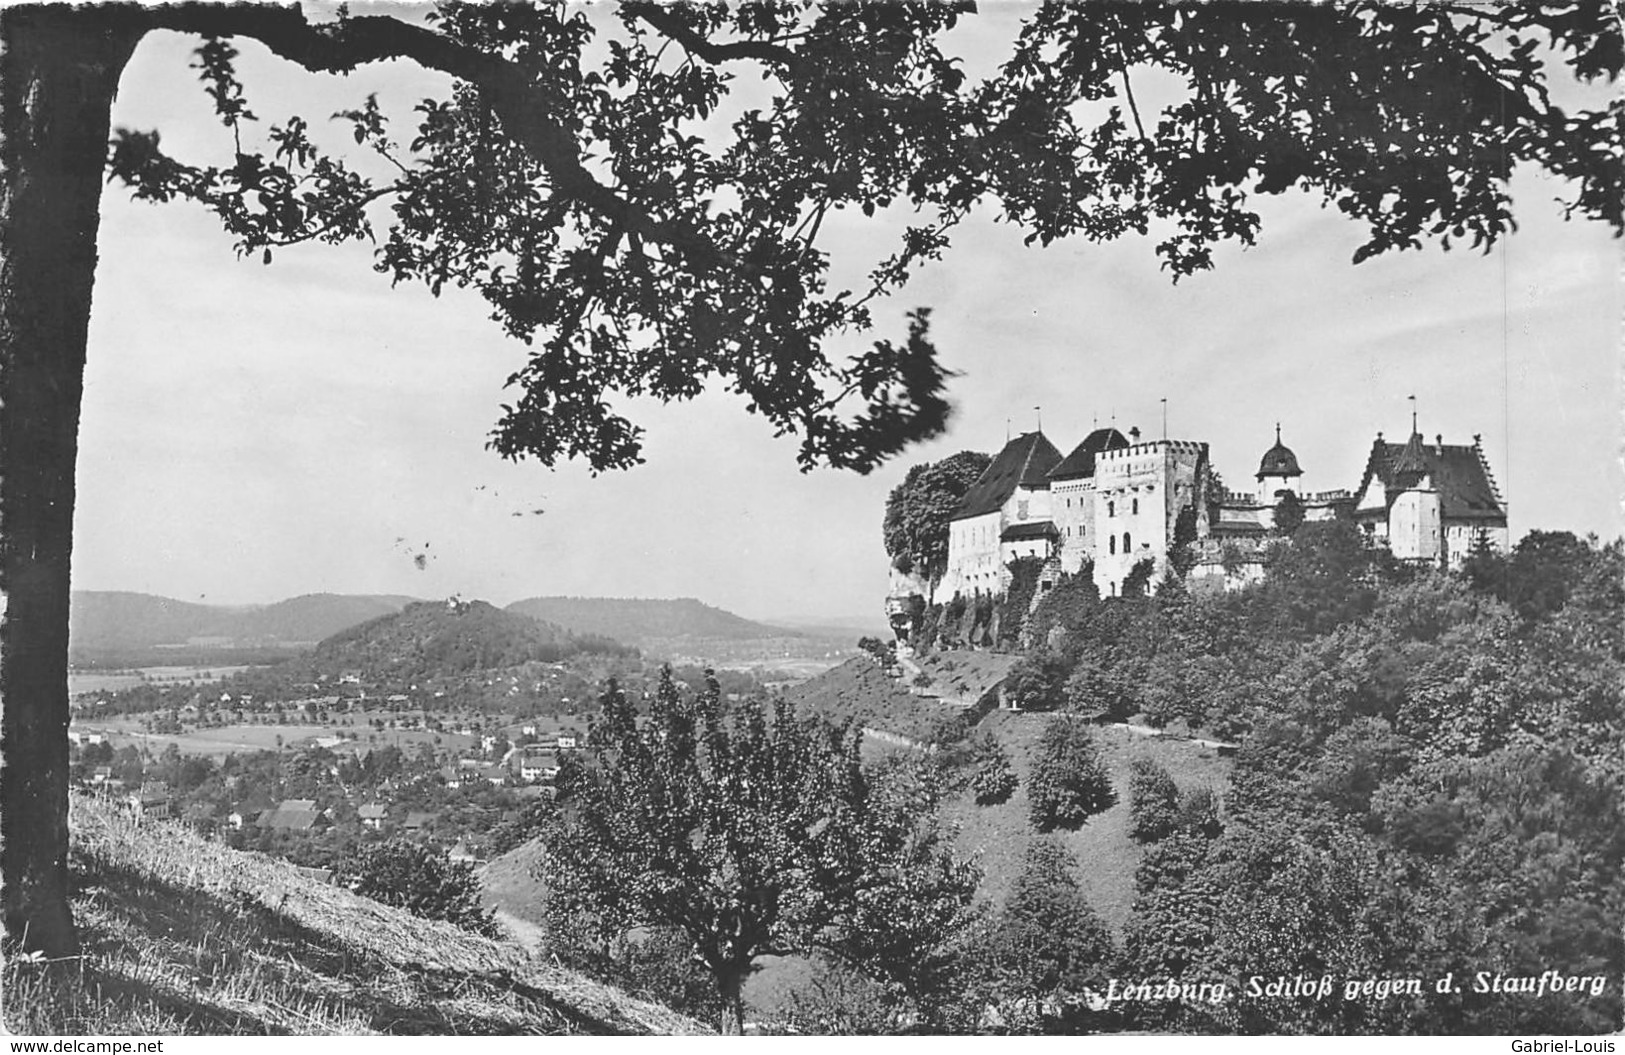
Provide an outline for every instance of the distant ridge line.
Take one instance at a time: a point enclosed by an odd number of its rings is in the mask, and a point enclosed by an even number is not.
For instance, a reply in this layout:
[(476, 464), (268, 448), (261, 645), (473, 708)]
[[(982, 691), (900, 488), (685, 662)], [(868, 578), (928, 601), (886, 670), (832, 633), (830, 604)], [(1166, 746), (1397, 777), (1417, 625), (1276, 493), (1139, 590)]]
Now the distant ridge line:
[(537, 596), (512, 603), (506, 610), (562, 626), (574, 632), (596, 634), (631, 643), (656, 639), (699, 638), (741, 640), (805, 637), (800, 631), (753, 621), (690, 597), (666, 599), (557, 596)]

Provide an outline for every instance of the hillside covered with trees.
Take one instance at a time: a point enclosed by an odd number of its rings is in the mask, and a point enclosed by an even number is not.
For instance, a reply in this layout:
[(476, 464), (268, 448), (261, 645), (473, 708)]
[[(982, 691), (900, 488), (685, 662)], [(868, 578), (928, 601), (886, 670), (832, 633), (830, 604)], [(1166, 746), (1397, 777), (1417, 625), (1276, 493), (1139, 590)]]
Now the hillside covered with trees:
[(317, 647), (312, 662), (318, 673), (339, 676), (351, 670), (375, 681), (397, 684), (405, 680), (519, 666), (531, 662), (555, 662), (582, 652), (635, 656), (635, 650), (607, 638), (574, 634), (560, 627), (497, 608), (483, 601), (450, 601), (409, 604), (402, 612), (374, 619), (331, 636)]
[[(568, 875), (569, 905), (551, 931), (566, 960), (705, 1017), (739, 1004), (739, 974), (756, 968), (749, 954), (712, 979), (692, 966), (695, 948), (722, 964), (721, 921), (660, 914), (672, 882), (713, 883), (763, 914), (757, 952), (794, 953), (799, 972), (759, 1014), (768, 1027), (801, 1031), (1592, 1034), (1620, 1029), (1625, 907), (1625, 546), (1533, 532), (1508, 556), (1479, 552), (1459, 574), (1398, 564), (1343, 522), (1305, 524), (1276, 550), (1263, 583), (1232, 592), (1192, 597), (1175, 578), (1141, 597), (1101, 599), (1084, 576), (1047, 593), (1015, 632), (1030, 643), (1005, 684), (1023, 710), (959, 709), (887, 689), (886, 715), (919, 706), (919, 750), (858, 751), (846, 733), (875, 712), (850, 672), (833, 672), (845, 689), (798, 697), (828, 718), (798, 716), (791, 705), (728, 707), (711, 691), (686, 704), (669, 685), (645, 722), (613, 694), (557, 817), (542, 823), (551, 877)], [(882, 795), (890, 833), (913, 828), (920, 854), (850, 878), (898, 913), (862, 913), (842, 880), (821, 888), (803, 861), (855, 862), (872, 849), (829, 842), (833, 824), (861, 836), (866, 794)], [(649, 861), (602, 868), (581, 850), (583, 811), (596, 811), (599, 839), (632, 824)], [(782, 793), (744, 776), (734, 737), (778, 745), (750, 766), (805, 758)], [(1235, 751), (1219, 782), (1182, 762), (1174, 748), (1185, 734), (1216, 736)], [(747, 801), (764, 815), (786, 812), (768, 844), (731, 828)], [(780, 903), (749, 899), (767, 860), (813, 888), (767, 882)], [(600, 942), (583, 948), (565, 932), (590, 917)], [(1123, 900), (1116, 897), (1102, 870), (1126, 868)], [(976, 832), (974, 858), (954, 832)]]

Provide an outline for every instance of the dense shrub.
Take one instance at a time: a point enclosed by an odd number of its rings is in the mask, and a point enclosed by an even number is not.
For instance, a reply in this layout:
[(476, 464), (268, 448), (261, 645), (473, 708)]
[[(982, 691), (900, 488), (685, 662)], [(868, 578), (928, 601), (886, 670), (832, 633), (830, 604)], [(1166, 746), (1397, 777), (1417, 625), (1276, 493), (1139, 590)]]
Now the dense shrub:
[(1141, 758), (1132, 762), (1129, 786), (1131, 817), (1129, 834), (1139, 842), (1155, 842), (1174, 832), (1179, 820), (1179, 789), (1166, 769), (1151, 759)]
[(1041, 833), (1060, 828), (1075, 829), (1090, 817), (1112, 806), (1117, 798), (1088, 722), (1071, 716), (1057, 715), (1048, 721), (1040, 738), (1029, 778), (1030, 817), (1033, 827)]
[(1132, 676), (1130, 665), (1113, 659), (1110, 655), (1091, 649), (1081, 651), (1063, 686), (1062, 695), (1069, 709), (1084, 715), (1109, 717), (1115, 720), (1124, 720), (1140, 709), (1140, 681)]
[(1025, 644), (1023, 632), (1027, 622), (1027, 616), (1044, 562), (1040, 557), (1029, 556), (1016, 558), (1008, 566), (1011, 578), (1004, 597), (996, 644), (1000, 649), (1013, 649), (1021, 647)]
[(896, 641), (886, 641), (870, 636), (864, 636), (858, 640), (857, 647), (867, 653), (883, 668), (888, 668), (896, 662)]
[(1211, 788), (1199, 787), (1185, 792), (1180, 796), (1176, 825), (1178, 831), (1212, 839), (1222, 833), (1223, 825), (1219, 815), (1218, 801)]
[(976, 766), (971, 783), (977, 805), (992, 805), (1006, 802), (1017, 787), (1019, 782), (1006, 751), (991, 734), (985, 734), (975, 745)]
[(1150, 583), (1155, 572), (1155, 562), (1149, 557), (1137, 561), (1121, 584), (1121, 597), (1126, 598), (1143, 598), (1148, 595)]
[(403, 908), (423, 918), (446, 921), (483, 935), (494, 936), (498, 931), (491, 911), (481, 906), (481, 890), (471, 862), (452, 862), (444, 851), (396, 839), (360, 849), (340, 866), (339, 878), (357, 893), (389, 905)]
[(985, 987), (978, 1002), (997, 1009), (1007, 1029), (1017, 1032), (1078, 1032), (1090, 1016), (1079, 998), (1086, 989), (1102, 990), (1117, 953), (1106, 925), (1084, 897), (1070, 854), (1052, 838), (1041, 836), (1028, 843), (1023, 868), (998, 916), (974, 953)]
[(945, 609), (942, 604), (932, 604), (925, 608), (922, 615), (917, 619), (914, 632), (910, 642), (911, 647), (918, 653), (924, 653), (937, 648)]
[(1079, 571), (1072, 575), (1063, 575), (1052, 589), (1041, 597), (1027, 620), (1028, 638), (1037, 646), (1048, 642), (1052, 631), (1060, 631), (1066, 634), (1076, 633), (1088, 620), (1100, 603), (1100, 595), (1093, 578), (1093, 561), (1085, 561)]
[(1048, 649), (1039, 649), (1024, 656), (1012, 666), (1003, 683), (1003, 693), (1007, 703), (1022, 710), (1047, 711), (1056, 709), (1064, 700), (1064, 687), (1070, 666), (1065, 656)]

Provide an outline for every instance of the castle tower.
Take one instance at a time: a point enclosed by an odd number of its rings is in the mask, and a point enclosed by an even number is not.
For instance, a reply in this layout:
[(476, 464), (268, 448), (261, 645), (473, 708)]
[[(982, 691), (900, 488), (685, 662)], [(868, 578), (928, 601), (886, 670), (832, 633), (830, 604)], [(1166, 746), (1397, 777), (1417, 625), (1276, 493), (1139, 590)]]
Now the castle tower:
[(1059, 464), (1049, 473), (1052, 518), (1060, 545), (1060, 570), (1067, 574), (1076, 574), (1085, 562), (1093, 560), (1096, 540), (1094, 500), (1096, 461), (1103, 452), (1124, 449), (1130, 446), (1129, 440), (1115, 428), (1096, 428)]
[[(1387, 487), (1389, 507), (1388, 537), (1391, 552), (1401, 560), (1438, 561), (1443, 554), (1443, 540), (1440, 496), (1429, 454), (1420, 433), (1415, 430), (1393, 463)], [(1443, 457), (1442, 437), (1434, 454)]]
[(1282, 443), (1279, 423), (1277, 423), (1275, 444), (1263, 456), (1256, 476), (1257, 484), (1257, 498), (1260, 504), (1270, 506), (1275, 504), (1281, 491), (1291, 491), (1298, 495), (1300, 488), (1298, 480), (1303, 474), (1294, 452)]

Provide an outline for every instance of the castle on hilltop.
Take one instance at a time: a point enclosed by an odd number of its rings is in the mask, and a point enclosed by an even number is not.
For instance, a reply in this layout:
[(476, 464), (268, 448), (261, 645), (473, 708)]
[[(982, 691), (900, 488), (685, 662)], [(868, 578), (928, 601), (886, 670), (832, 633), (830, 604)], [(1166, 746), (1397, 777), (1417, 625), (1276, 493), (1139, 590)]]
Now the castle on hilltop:
[(1103, 596), (1116, 596), (1137, 564), (1152, 561), (1154, 582), (1166, 572), (1171, 552), (1184, 543), (1194, 558), (1190, 578), (1235, 587), (1262, 575), (1262, 543), (1271, 535), (1282, 500), (1289, 494), (1306, 522), (1346, 516), (1404, 561), (1454, 568), (1481, 542), (1505, 553), (1509, 545), (1505, 505), (1485, 458), (1479, 435), (1469, 447), (1425, 442), (1413, 419), (1411, 435), (1405, 444), (1388, 443), (1377, 433), (1361, 482), (1353, 491), (1304, 492), (1299, 485), (1303, 473), (1295, 453), (1282, 442), (1278, 425), (1274, 444), (1262, 455), (1252, 491), (1229, 491), (1211, 466), (1206, 442), (1162, 439), (1142, 441), (1139, 430), (1095, 429), (1066, 457), (1038, 430), (1010, 439), (964, 496), (950, 520), (947, 568), (934, 594), (939, 598), (1002, 594), (1009, 584), (1011, 563), (1021, 556), (1043, 560), (1045, 588), (1061, 573), (1077, 574), (1087, 563)]

